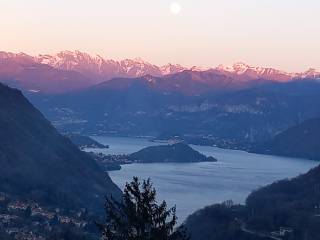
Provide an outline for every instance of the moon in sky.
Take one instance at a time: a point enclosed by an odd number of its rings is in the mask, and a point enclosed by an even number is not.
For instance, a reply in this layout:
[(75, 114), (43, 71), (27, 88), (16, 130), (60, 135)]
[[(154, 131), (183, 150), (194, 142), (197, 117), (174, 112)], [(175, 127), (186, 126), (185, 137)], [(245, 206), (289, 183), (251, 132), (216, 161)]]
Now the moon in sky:
[(177, 2), (172, 2), (170, 6), (170, 11), (173, 15), (177, 15), (181, 12), (182, 8), (180, 4)]

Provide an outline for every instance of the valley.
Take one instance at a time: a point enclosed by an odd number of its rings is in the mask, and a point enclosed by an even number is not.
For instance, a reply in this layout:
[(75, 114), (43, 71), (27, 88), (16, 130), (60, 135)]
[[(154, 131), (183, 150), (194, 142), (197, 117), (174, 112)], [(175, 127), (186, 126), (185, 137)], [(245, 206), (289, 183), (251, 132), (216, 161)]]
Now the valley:
[(201, 1), (182, 0), (150, 1), (114, 0), (40, 1), (2, 0), (0, 7), (0, 240), (320, 240), (320, 27), (320, 0), (266, 1), (249, 0)]
[[(159, 200), (167, 200), (169, 205), (176, 205), (180, 224), (186, 223), (190, 228), (190, 232), (199, 231), (192, 222), (197, 217), (206, 218), (201, 214), (213, 214), (212, 222), (216, 224), (214, 219), (219, 211), (226, 220), (221, 231), (210, 235), (220, 234), (224, 231), (245, 239), (268, 238), (284, 227), (293, 225), (288, 221), (283, 225), (271, 221), (264, 211), (264, 220), (268, 220), (270, 224), (265, 230), (259, 219), (248, 215), (248, 201), (268, 188), (262, 187), (284, 179), (290, 179), (307, 172), (318, 164), (319, 149), (317, 143), (320, 112), (320, 85), (317, 74), (288, 74), (275, 70), (253, 67), (243, 64), (237, 64), (230, 68), (219, 67), (214, 69), (171, 69), (174, 73), (166, 75), (160, 71), (152, 76), (138, 70), (104, 81), (102, 75), (93, 79), (91, 70), (78, 69), (73, 61), (58, 65), (64, 54), (55, 60), (48, 56), (41, 60), (21, 54), (15, 55), (2, 53), (0, 67), (4, 65), (9, 72), (0, 72), (0, 79), (11, 86), (21, 88), (22, 92), (0, 85), (2, 92), (0, 118), (4, 127), (1, 131), (5, 137), (1, 138), (0, 157), (4, 167), (0, 189), (6, 200), (2, 207), (2, 233), (7, 237), (31, 236), (40, 239), (47, 234), (68, 235), (96, 239), (98, 233), (93, 221), (101, 218), (104, 193), (120, 198), (121, 191), (134, 176), (152, 181), (157, 187)], [(121, 61), (127, 67), (132, 64), (146, 70), (143, 61)], [(10, 64), (21, 66), (18, 72), (10, 72)], [(82, 55), (83, 66), (88, 66), (89, 56)], [(11, 211), (11, 204), (20, 207), (19, 211)], [(83, 218), (78, 216), (82, 209), (87, 213)], [(64, 79), (61, 87), (55, 78)], [(310, 208), (302, 212), (310, 216)], [(223, 229), (232, 226), (235, 232)], [(36, 82), (43, 78), (51, 81)], [(29, 222), (22, 226), (21, 221)], [(262, 154), (274, 154), (282, 157)], [(257, 221), (259, 225), (255, 225), (252, 221)], [(298, 235), (306, 229), (300, 229)], [(82, 76), (76, 79), (71, 76)]]

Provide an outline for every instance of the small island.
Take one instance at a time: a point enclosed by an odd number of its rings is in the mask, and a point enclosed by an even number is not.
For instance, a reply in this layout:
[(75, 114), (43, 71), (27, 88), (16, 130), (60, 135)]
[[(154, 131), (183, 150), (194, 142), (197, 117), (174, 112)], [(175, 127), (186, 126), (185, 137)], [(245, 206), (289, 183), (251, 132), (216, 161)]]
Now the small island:
[(191, 148), (189, 145), (182, 143), (175, 143), (177, 144), (164, 145), (147, 147), (137, 152), (127, 155), (124, 154), (120, 155), (106, 155), (102, 153), (88, 152), (89, 155), (100, 165), (107, 171), (121, 170), (121, 165), (136, 163), (184, 163), (207, 162), (217, 162), (217, 159), (211, 156), (208, 157)]
[(218, 160), (212, 157), (208, 157), (191, 148), (189, 145), (182, 143), (175, 143), (177, 144), (165, 145), (147, 147), (135, 153), (129, 155), (128, 157), (130, 161), (138, 163), (156, 163), (165, 162), (170, 163), (175, 162), (179, 163), (204, 162), (215, 162)]

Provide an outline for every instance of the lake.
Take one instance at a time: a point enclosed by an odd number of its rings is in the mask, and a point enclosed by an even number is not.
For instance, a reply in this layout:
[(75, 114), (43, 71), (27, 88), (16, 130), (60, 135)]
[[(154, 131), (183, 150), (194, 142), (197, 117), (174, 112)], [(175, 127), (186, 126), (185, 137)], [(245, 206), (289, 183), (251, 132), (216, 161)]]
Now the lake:
[[(168, 163), (136, 164), (124, 165), (120, 171), (108, 172), (113, 180), (122, 190), (126, 182), (130, 181), (134, 175), (142, 179), (146, 179), (150, 177), (158, 192), (158, 196), (159, 200), (166, 200), (169, 206), (176, 205), (180, 224), (190, 214), (199, 209), (209, 205), (231, 199), (236, 203), (243, 203), (250, 192), (256, 189), (281, 179), (293, 177), (306, 172), (318, 164), (316, 161), (255, 154), (240, 151), (230, 150), (213, 147), (190, 145), (196, 150), (208, 156), (212, 156), (218, 159), (218, 162), (188, 163)], [(147, 139), (140, 138), (112, 137), (107, 136), (105, 137), (92, 137), (96, 140), (103, 144), (109, 145), (110, 149), (88, 149), (107, 154), (129, 154), (148, 146), (163, 144), (163, 143), (152, 142)]]

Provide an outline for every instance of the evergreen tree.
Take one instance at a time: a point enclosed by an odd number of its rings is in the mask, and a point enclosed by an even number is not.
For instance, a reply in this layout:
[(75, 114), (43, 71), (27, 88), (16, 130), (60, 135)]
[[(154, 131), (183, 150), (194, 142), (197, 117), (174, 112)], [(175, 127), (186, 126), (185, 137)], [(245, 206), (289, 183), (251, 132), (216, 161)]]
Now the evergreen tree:
[(153, 187), (150, 179), (146, 180), (140, 183), (138, 178), (134, 177), (132, 182), (126, 184), (123, 195), (123, 200), (119, 202), (112, 198), (107, 198), (105, 206), (107, 219), (105, 224), (99, 224), (102, 234), (102, 239), (105, 240), (184, 240), (188, 239), (186, 232), (184, 231), (182, 227), (175, 231), (175, 226), (177, 223), (176, 209), (175, 207), (168, 209), (165, 200), (160, 204), (157, 203), (156, 198), (156, 191)]
[(32, 210), (30, 206), (28, 206), (25, 211), (24, 214), (25, 218), (30, 218), (32, 214)]

